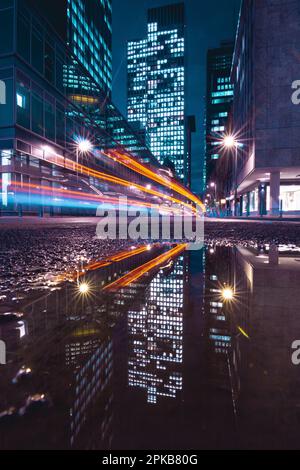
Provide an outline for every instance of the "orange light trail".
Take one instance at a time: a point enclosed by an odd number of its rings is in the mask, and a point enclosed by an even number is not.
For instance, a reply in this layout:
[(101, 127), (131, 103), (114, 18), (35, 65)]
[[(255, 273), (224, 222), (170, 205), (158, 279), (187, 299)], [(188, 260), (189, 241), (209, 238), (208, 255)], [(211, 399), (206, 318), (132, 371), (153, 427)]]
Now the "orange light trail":
[(125, 187), (130, 188), (133, 186), (140, 191), (163, 199), (168, 200), (174, 203), (182, 205), (186, 207), (191, 211), (195, 213), (197, 212), (195, 208), (192, 207), (188, 204), (178, 199), (168, 195), (166, 195), (156, 190), (145, 187), (141, 185), (132, 183), (122, 179), (90, 168), (80, 164), (72, 160), (65, 158), (55, 153), (50, 159), (50, 157), (45, 150), (44, 155), (44, 160), (61, 167), (66, 168), (72, 171), (87, 175)]
[(130, 272), (112, 283), (104, 287), (103, 290), (114, 290), (125, 287), (131, 284), (155, 268), (177, 256), (182, 252), (186, 250), (188, 244), (180, 244), (174, 248), (139, 267)]
[(113, 154), (103, 152), (107, 157), (115, 160), (114, 154), (118, 155), (117, 161), (123, 165), (137, 172), (142, 175), (147, 177), (159, 183), (168, 188), (172, 189), (178, 193), (186, 197), (193, 202), (201, 207), (204, 212), (206, 210), (204, 205), (199, 198), (196, 197), (192, 192), (188, 191), (185, 187), (178, 183), (171, 180), (166, 180), (163, 176), (159, 175), (152, 170), (148, 168), (144, 165), (137, 161), (133, 158), (125, 154), (123, 154), (114, 150), (115, 151), (109, 151)]

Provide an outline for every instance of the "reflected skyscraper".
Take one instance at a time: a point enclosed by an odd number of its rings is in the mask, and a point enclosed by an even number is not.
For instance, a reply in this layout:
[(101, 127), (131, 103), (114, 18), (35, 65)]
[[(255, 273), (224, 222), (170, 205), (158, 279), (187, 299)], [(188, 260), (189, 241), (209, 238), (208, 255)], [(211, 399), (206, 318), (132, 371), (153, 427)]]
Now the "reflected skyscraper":
[(148, 403), (156, 404), (159, 397), (177, 398), (183, 387), (182, 365), (183, 361), (183, 320), (184, 298), (184, 259), (182, 255), (175, 263), (173, 268), (167, 267), (159, 272), (151, 282), (146, 292), (145, 303), (142, 309), (138, 310), (131, 309), (128, 313), (129, 352), (128, 367), (128, 382), (129, 386), (142, 389), (146, 391)]
[[(236, 355), (240, 380), (240, 388), (237, 402), (239, 426), (243, 440), (242, 445), (251, 448), (298, 448), (299, 420), (299, 368), (292, 363), (292, 343), (300, 338), (300, 321), (299, 317), (300, 297), (300, 249), (295, 247), (265, 245), (261, 251), (237, 247), (236, 258), (232, 257), (240, 295), (239, 307), (236, 311), (234, 330), (240, 325), (248, 333), (249, 340), (242, 335), (238, 336), (236, 342)], [(258, 437), (256, 432), (260, 430)]]
[(222, 286), (226, 285), (230, 285), (231, 277), (230, 272), (227, 267), (230, 259), (228, 250), (223, 255), (222, 259), (216, 266), (216, 258), (219, 252), (220, 248), (211, 248), (207, 250), (206, 259), (205, 303), (205, 333), (207, 344), (207, 359), (208, 373), (214, 383), (230, 389), (230, 384), (228, 380), (228, 368), (230, 365), (230, 359), (232, 348), (232, 336), (230, 326), (231, 317), (230, 312), (230, 304), (225, 302), (221, 294)]
[(90, 324), (84, 328), (80, 328), (74, 332), (74, 340), (65, 345), (66, 351), (66, 364), (73, 372), (72, 388), (73, 394), (73, 399), (70, 408), (70, 443), (71, 447), (76, 446), (79, 436), (82, 441), (83, 437), (79, 435), (85, 428), (89, 421), (93, 420), (93, 410), (97, 403), (101, 403), (102, 409), (101, 417), (98, 412), (99, 434), (96, 439), (92, 442), (87, 439), (90, 448), (94, 448), (98, 449), (110, 445), (112, 437), (112, 402), (113, 398), (112, 389), (113, 365), (113, 349), (112, 340), (109, 336), (106, 340), (99, 337), (99, 328), (93, 328)]

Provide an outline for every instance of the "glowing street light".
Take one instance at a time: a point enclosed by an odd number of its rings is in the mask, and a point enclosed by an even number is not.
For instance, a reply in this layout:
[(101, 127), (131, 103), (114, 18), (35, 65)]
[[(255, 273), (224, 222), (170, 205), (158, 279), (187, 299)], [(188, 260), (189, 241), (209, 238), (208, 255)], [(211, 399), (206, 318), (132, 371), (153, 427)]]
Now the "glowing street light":
[(89, 283), (84, 282), (79, 284), (78, 285), (78, 289), (80, 294), (83, 295), (87, 295), (89, 293), (90, 289), (89, 285), (87, 284)]
[(78, 169), (79, 157), (79, 153), (81, 154), (85, 154), (90, 152), (93, 148), (93, 145), (90, 140), (81, 138), (79, 138), (76, 143), (76, 154), (77, 174), (77, 181), (79, 178)]
[(91, 151), (93, 147), (92, 143), (89, 140), (85, 139), (81, 139), (83, 140), (79, 140), (77, 144), (77, 149), (78, 147), (79, 152), (84, 153), (90, 152)]
[(224, 301), (232, 301), (234, 298), (234, 292), (232, 288), (230, 287), (225, 287), (221, 292), (222, 297)]
[(210, 185), (209, 185), (212, 190), (214, 190), (214, 202), (216, 205), (217, 197), (217, 184), (215, 182), (211, 182)]
[(223, 141), (222, 142), (224, 147), (226, 148), (231, 149), (238, 146), (238, 143), (233, 135), (228, 134), (223, 137)]
[(223, 147), (229, 150), (234, 149), (234, 165), (235, 185), (235, 207), (234, 205), (235, 216), (237, 216), (237, 206), (238, 190), (237, 169), (238, 152), (239, 142), (237, 141), (235, 136), (231, 134), (228, 134), (223, 136), (223, 140), (222, 141)]

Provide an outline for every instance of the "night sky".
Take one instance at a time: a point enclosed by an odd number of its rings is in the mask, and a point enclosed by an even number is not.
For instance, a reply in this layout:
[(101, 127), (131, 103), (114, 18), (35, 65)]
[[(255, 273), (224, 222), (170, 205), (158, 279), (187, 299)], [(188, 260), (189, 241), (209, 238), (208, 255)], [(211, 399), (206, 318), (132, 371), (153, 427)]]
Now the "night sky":
[[(201, 174), (204, 150), (203, 146), (204, 136), (204, 104), (206, 77), (206, 52), (208, 48), (218, 47), (221, 40), (233, 39), (235, 36), (240, 0), (185, 0), (186, 9), (188, 64), (187, 101), (187, 113), (197, 115), (197, 134), (194, 134), (193, 151), (193, 191), (200, 192), (201, 186)], [(175, 3), (177, 2), (173, 0), (113, 0), (113, 100), (126, 117), (126, 85), (127, 81), (126, 62), (126, 45), (128, 40), (139, 39), (146, 36), (146, 14), (148, 8)]]

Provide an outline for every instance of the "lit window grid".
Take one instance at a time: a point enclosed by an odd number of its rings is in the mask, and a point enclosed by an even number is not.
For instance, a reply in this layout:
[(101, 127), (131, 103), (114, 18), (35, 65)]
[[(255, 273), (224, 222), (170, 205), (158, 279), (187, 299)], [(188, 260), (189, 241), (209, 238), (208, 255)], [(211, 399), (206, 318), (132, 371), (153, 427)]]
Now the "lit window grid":
[[(174, 163), (177, 174), (182, 178), (185, 172), (184, 163), (185, 138), (184, 129), (185, 104), (184, 99), (184, 67), (169, 66), (169, 61), (175, 57), (184, 57), (184, 38), (178, 38), (178, 30), (166, 31), (157, 31), (157, 24), (148, 27), (148, 41), (132, 41), (128, 43), (128, 70), (129, 74), (128, 93), (128, 117), (130, 121), (139, 121), (147, 130), (151, 151), (162, 164), (167, 157)], [(158, 84), (162, 76), (169, 83), (166, 91), (157, 93)], [(165, 57), (155, 60), (159, 50), (165, 52)], [(174, 123), (172, 127), (168, 126), (168, 120), (173, 119)], [(151, 61), (155, 62), (155, 67), (147, 66)], [(143, 97), (145, 93), (147, 97), (146, 102)]]
[[(112, 366), (113, 356), (112, 342), (99, 344), (99, 341), (88, 340), (83, 343), (66, 344), (66, 359), (67, 365), (71, 365), (76, 366), (75, 387), (75, 398), (74, 403), (71, 409), (71, 432), (73, 441), (79, 433), (86, 420), (86, 411), (93, 400), (95, 400), (96, 396), (107, 388), (108, 383), (111, 381), (113, 372)], [(81, 359), (86, 356), (90, 358), (83, 366), (79, 366)], [(93, 370), (93, 376), (90, 381), (90, 374)], [(89, 355), (94, 351), (91, 357)]]
[[(172, 273), (167, 277), (160, 274), (151, 282), (147, 305), (139, 312), (128, 312), (128, 326), (131, 350), (131, 355), (129, 359), (129, 386), (146, 389), (148, 403), (156, 404), (158, 396), (163, 397), (176, 398), (177, 392), (182, 390), (182, 376), (180, 372), (176, 371), (171, 372), (171, 365), (182, 364), (183, 354), (183, 257), (180, 257)], [(168, 347), (168, 352), (154, 350), (157, 339), (161, 343), (165, 340)], [(169, 351), (169, 343), (172, 342), (172, 352)]]
[[(89, 71), (94, 79), (105, 88), (111, 89), (112, 77), (112, 57), (111, 52), (106, 42), (104, 37), (96, 26), (85, 21), (85, 8), (84, 3), (80, 0), (68, 0), (68, 16), (72, 24), (74, 30), (72, 39), (73, 51), (78, 59)], [(107, 5), (111, 9), (110, 0), (102, 0), (101, 2), (103, 6)], [(111, 30), (111, 26), (108, 18), (104, 18), (109, 30)], [(89, 52), (91, 57), (90, 62), (87, 61), (87, 51)]]

